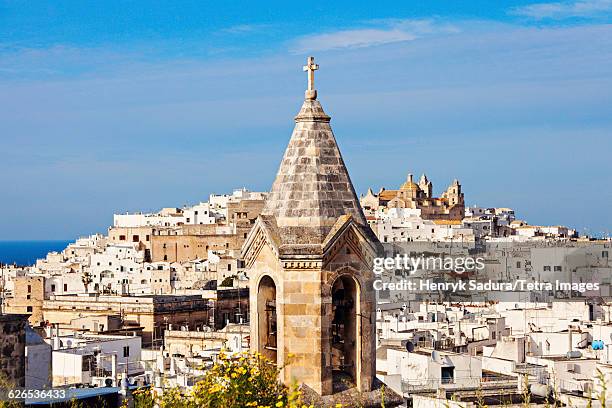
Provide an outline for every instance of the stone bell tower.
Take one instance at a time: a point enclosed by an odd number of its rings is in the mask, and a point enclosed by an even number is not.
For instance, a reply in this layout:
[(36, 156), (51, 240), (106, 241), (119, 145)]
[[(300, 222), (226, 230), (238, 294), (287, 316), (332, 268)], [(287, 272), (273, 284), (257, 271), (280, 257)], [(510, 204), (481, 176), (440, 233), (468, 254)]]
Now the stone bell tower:
[(242, 249), (250, 284), (251, 348), (276, 362), (282, 368), (283, 381), (305, 384), (321, 395), (333, 394), (340, 383), (354, 385), (360, 393), (370, 391), (375, 378), (375, 300), (371, 264), (379, 242), (368, 226), (330, 126), (330, 118), (323, 110), (314, 87), (314, 72), (318, 67), (310, 56), (304, 70), (308, 72), (308, 86), (303, 104), (295, 119), (295, 127), (263, 211), (250, 232)]

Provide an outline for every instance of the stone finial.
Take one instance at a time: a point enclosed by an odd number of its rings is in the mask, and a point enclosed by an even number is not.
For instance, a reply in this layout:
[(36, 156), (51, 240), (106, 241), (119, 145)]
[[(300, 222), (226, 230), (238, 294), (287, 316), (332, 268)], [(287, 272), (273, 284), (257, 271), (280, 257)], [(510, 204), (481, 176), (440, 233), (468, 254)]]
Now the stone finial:
[(307, 65), (303, 66), (303, 71), (308, 71), (308, 87), (305, 93), (305, 100), (315, 100), (317, 97), (317, 92), (314, 86), (314, 71), (319, 70), (319, 65), (314, 63), (314, 57), (310, 56), (307, 60)]

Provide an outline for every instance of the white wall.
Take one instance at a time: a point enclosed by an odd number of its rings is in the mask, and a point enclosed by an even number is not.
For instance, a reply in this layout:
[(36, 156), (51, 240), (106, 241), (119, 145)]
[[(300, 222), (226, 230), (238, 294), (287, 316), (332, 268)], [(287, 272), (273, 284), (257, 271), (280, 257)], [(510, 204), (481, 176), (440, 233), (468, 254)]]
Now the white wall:
[(25, 349), (26, 359), (26, 370), (25, 387), (31, 389), (41, 389), (51, 387), (51, 346), (45, 343), (41, 344), (27, 345)]

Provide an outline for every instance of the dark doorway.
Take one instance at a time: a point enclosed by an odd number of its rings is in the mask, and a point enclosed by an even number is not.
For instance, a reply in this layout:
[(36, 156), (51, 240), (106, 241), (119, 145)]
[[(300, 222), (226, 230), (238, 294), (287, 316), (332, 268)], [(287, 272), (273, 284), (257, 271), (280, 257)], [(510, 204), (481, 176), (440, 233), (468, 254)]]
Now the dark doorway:
[(332, 369), (335, 389), (344, 388), (349, 388), (355, 385), (357, 378), (357, 322), (356, 317), (358, 313), (358, 303), (356, 282), (351, 276), (341, 276), (334, 283), (332, 287), (332, 314), (333, 318), (331, 327), (332, 353)]
[(258, 289), (257, 308), (258, 306), (258, 348), (261, 354), (273, 362), (277, 364), (277, 324), (276, 301), (276, 287), (273, 280), (268, 276), (264, 276), (261, 280)]

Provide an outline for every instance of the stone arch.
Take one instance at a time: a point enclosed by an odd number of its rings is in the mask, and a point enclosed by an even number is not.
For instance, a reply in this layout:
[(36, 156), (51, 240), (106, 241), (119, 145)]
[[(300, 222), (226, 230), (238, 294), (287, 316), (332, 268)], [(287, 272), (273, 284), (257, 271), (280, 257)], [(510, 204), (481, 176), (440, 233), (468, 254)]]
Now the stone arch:
[(361, 346), (362, 289), (362, 285), (352, 269), (347, 267), (330, 277), (329, 292), (331, 299), (331, 331), (330, 335), (331, 345), (331, 360), (333, 388), (336, 389), (349, 380), (358, 386), (361, 382)]
[(278, 317), (277, 308), (278, 288), (274, 279), (269, 274), (263, 274), (259, 279), (257, 285), (257, 331), (255, 340), (257, 343), (257, 350), (267, 358), (274, 362), (278, 363), (278, 342), (279, 338), (278, 333)]

